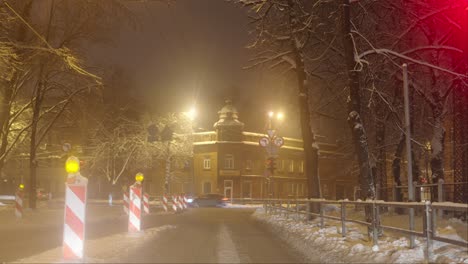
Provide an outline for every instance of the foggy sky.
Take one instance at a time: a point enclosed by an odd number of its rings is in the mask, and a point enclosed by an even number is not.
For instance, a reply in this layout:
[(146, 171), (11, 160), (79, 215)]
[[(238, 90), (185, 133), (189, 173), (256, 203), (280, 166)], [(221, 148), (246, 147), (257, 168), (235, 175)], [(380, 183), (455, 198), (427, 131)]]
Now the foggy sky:
[(132, 94), (147, 103), (153, 112), (178, 111), (186, 111), (194, 104), (198, 110), (198, 126), (210, 130), (217, 119), (217, 111), (223, 106), (225, 97), (231, 97), (240, 114), (240, 120), (246, 124), (246, 130), (259, 132), (265, 127), (266, 113), (269, 109), (284, 110), (290, 124), (283, 126), (283, 132), (290, 136), (299, 136), (296, 115), (294, 111), (295, 100), (294, 93), (284, 94), (284, 84), (260, 69), (254, 70), (243, 70), (242, 68), (248, 65), (252, 52), (244, 48), (251, 40), (246, 12), (237, 5), (220, 0), (179, 0), (169, 6), (158, 3), (146, 3), (136, 2), (128, 5), (138, 19), (140, 25), (136, 30), (128, 27), (121, 30), (119, 35), (114, 38), (112, 46), (102, 45), (92, 51), (94, 59), (101, 67), (122, 67), (135, 88)]

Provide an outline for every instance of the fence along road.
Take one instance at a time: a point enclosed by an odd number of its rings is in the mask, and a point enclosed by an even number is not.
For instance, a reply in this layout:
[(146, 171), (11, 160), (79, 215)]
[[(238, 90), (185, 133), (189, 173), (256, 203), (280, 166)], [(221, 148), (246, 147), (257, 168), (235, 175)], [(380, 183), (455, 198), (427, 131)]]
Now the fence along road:
[[(376, 200), (372, 201), (358, 201), (314, 199), (267, 199), (263, 201), (266, 213), (282, 214), (280, 213), (303, 215), (306, 221), (311, 216), (320, 217), (320, 228), (324, 228), (324, 219), (328, 219), (337, 221), (341, 221), (341, 233), (344, 238), (346, 235), (346, 223), (351, 222), (369, 227), (374, 246), (378, 246), (378, 235), (381, 230), (388, 230), (409, 235), (410, 239), (410, 248), (414, 245), (415, 236), (426, 237), (426, 244), (425, 257), (427, 261), (431, 261), (432, 249), (432, 241), (435, 240), (463, 247), (468, 248), (468, 242), (444, 237), (437, 235), (437, 212), (448, 211), (458, 212), (465, 215), (465, 219), (468, 215), (468, 205), (448, 202), (436, 202), (432, 203), (428, 202), (388, 202)], [(399, 228), (380, 224), (380, 208), (406, 208), (424, 212), (422, 220), (423, 222), (423, 229), (420, 233), (414, 230), (414, 215), (409, 214), (408, 224), (410, 228)], [(371, 208), (372, 222), (368, 222), (354, 219), (348, 219), (346, 216), (346, 205), (352, 205), (365, 207), (367, 206)], [(331, 204), (340, 205), (340, 217), (325, 215), (324, 209), (325, 205), (333, 205)], [(318, 213), (310, 212), (311, 204), (318, 204), (320, 209)]]

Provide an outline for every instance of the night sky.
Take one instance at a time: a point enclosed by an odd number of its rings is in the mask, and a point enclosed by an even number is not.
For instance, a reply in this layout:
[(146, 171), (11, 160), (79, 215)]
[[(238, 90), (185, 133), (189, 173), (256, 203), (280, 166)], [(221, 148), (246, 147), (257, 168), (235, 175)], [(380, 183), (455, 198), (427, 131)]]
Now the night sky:
[(120, 34), (114, 37), (111, 46), (104, 44), (92, 49), (91, 54), (97, 65), (106, 68), (122, 68), (124, 75), (132, 85), (132, 95), (144, 101), (154, 113), (187, 111), (194, 103), (199, 112), (198, 127), (210, 130), (217, 119), (216, 112), (223, 106), (225, 98), (231, 97), (240, 113), (240, 120), (246, 123), (246, 130), (259, 132), (265, 127), (266, 113), (270, 108), (285, 111), (289, 124), (282, 127), (283, 134), (291, 136), (299, 136), (295, 117), (290, 119), (295, 114), (296, 95), (278, 78), (262, 69), (246, 70), (241, 69), (248, 65), (253, 52), (244, 47), (250, 43), (248, 20), (245, 10), (238, 5), (220, 0), (179, 0), (170, 4), (134, 2), (128, 5), (137, 18), (139, 25), (136, 29), (127, 26), (120, 30)]

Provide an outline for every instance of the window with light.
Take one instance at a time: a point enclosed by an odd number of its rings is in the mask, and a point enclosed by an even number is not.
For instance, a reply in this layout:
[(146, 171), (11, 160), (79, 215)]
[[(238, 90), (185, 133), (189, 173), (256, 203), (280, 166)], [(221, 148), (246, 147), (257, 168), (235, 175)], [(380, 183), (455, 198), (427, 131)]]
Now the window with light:
[(206, 157), (203, 161), (203, 167), (206, 171), (207, 170), (211, 169), (211, 159), (207, 158)]

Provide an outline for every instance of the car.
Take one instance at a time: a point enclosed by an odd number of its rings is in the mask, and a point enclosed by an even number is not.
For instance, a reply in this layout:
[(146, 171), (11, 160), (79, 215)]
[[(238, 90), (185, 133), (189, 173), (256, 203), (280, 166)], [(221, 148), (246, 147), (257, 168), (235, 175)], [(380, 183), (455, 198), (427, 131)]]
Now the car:
[(197, 197), (192, 200), (191, 204), (189, 199), (189, 203), (194, 207), (221, 207), (225, 206), (225, 205), (228, 200), (229, 199), (223, 196), (224, 195), (213, 193), (209, 193), (211, 194), (204, 194)]

